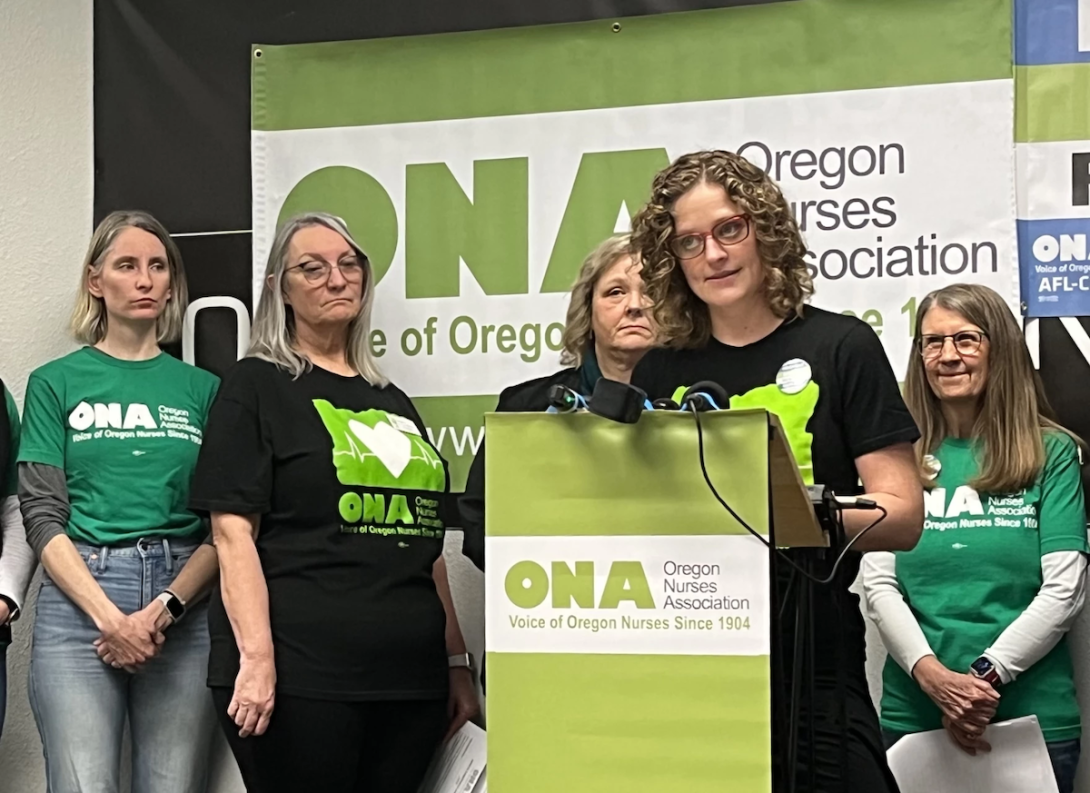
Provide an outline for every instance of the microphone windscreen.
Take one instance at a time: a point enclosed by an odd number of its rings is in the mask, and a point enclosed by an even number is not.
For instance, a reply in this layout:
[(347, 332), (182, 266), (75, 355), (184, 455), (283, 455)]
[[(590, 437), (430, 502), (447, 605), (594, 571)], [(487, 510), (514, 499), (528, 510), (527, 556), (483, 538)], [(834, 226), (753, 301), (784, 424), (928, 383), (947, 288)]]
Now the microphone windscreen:
[(603, 378), (599, 379), (588, 402), (588, 410), (598, 415), (623, 423), (636, 423), (644, 409), (647, 397), (643, 390), (631, 385)]
[[(729, 399), (724, 388), (714, 381), (701, 381), (689, 387), (686, 391), (682, 399), (682, 405), (692, 401), (701, 393), (706, 394), (713, 399), (717, 406), (721, 409), (726, 409), (729, 405)], [(708, 409), (712, 405), (706, 405)]]

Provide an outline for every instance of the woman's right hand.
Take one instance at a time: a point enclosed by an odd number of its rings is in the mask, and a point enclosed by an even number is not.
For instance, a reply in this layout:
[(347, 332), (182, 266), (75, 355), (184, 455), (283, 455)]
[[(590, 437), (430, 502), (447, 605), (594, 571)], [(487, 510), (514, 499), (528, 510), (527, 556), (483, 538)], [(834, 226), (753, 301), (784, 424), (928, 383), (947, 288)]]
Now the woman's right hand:
[(232, 699), (227, 712), (229, 717), (240, 727), (239, 736), (243, 738), (253, 735), (262, 735), (266, 730), (274, 708), (276, 675), (273, 657), (271, 654), (250, 658), (242, 656)]
[(938, 707), (949, 721), (971, 735), (978, 736), (995, 715), (999, 703), (1000, 695), (989, 683), (969, 674), (956, 673), (946, 668), (933, 656), (927, 656), (918, 662), (913, 670), (913, 675), (923, 690)]

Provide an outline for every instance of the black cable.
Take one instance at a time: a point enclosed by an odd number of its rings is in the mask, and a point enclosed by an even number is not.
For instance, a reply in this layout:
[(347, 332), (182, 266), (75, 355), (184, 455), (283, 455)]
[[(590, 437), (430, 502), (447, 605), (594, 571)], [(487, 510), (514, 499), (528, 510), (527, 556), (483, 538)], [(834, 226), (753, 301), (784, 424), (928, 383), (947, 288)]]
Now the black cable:
[(834, 581), (840, 565), (848, 552), (861, 538), (878, 525), (888, 516), (887, 510), (877, 503), (874, 508), (882, 513), (879, 517), (849, 540), (836, 558), (829, 576), (823, 579), (818, 579), (793, 561), (782, 549), (775, 547), (740, 517), (737, 513), (722, 497), (710, 479), (706, 466), (702, 428), (699, 411), (694, 410), (693, 415), (695, 419), (698, 437), (699, 461), (704, 480), (717, 500), (742, 527), (795, 569), (799, 573), (818, 585), (828, 585)]

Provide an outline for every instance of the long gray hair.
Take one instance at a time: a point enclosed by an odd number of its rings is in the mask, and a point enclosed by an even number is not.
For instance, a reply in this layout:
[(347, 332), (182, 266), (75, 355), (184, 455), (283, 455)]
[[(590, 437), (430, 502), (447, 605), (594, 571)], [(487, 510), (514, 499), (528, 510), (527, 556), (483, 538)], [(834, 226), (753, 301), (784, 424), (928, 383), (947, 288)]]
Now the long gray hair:
[(312, 362), (295, 349), (295, 313), (284, 299), (284, 276), (288, 266), (290, 243), (300, 229), (321, 225), (341, 235), (360, 258), (363, 265), (363, 290), (361, 310), (348, 326), (347, 362), (372, 385), (383, 387), (389, 382), (377, 366), (369, 346), (374, 292), (373, 270), (369, 258), (351, 235), (343, 219), (324, 212), (308, 212), (296, 215), (284, 221), (278, 230), (268, 256), (263, 289), (253, 321), (248, 355), (268, 361), (290, 372), (297, 378), (312, 367)]

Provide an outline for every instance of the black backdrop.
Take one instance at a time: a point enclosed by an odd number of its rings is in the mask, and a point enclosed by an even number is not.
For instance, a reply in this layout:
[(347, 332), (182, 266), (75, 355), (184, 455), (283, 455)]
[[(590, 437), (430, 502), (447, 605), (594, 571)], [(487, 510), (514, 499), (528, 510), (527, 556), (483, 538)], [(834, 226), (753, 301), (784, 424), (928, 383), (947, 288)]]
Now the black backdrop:
[[(192, 299), (213, 295), (232, 296), (251, 306), (251, 256), (249, 79), (251, 45), (376, 38), (579, 21), (775, 1), (771, 0), (460, 0), (184, 0), (94, 0), (94, 80), (95, 222), (114, 209), (139, 208), (153, 212), (174, 233), (185, 257)], [(1058, 319), (1041, 323), (1041, 370), (1051, 399), (1064, 424), (1090, 439), (1090, 366)], [(234, 317), (227, 309), (202, 311), (196, 333), (197, 363), (220, 374), (234, 360)], [(1090, 320), (1078, 320), (1090, 330)]]

